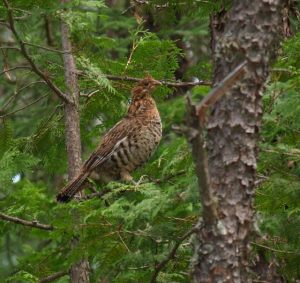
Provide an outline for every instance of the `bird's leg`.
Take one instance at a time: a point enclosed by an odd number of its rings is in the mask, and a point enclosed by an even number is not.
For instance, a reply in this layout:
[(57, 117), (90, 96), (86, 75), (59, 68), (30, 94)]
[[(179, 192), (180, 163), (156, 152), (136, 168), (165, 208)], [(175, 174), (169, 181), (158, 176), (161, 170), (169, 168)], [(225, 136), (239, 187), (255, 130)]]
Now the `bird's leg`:
[(133, 180), (133, 178), (128, 171), (125, 170), (121, 170), (120, 175), (121, 180), (127, 182), (132, 182)]

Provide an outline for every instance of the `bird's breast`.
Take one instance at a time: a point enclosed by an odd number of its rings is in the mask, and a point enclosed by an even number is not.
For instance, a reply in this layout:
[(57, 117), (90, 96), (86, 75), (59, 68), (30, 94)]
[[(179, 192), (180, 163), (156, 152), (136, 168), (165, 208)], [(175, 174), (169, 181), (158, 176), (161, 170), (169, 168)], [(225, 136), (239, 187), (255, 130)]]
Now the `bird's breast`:
[(160, 120), (154, 120), (136, 124), (124, 139), (120, 142), (118, 146), (112, 154), (107, 163), (104, 167), (110, 168), (111, 172), (116, 175), (120, 171), (125, 169), (129, 172), (131, 172), (146, 162), (155, 150), (156, 147), (160, 141), (162, 136), (162, 126)]

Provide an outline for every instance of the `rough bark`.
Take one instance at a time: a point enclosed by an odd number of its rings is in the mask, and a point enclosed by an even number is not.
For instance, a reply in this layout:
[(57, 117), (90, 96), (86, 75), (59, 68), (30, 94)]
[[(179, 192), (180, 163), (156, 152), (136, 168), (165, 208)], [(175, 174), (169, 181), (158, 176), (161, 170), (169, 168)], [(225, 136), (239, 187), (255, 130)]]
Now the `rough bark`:
[(280, 34), (282, 1), (278, 0), (246, 0), (242, 1), (234, 1), (231, 10), (225, 14), (224, 29), (221, 33), (217, 32), (214, 54), (214, 85), (219, 82), (239, 64), (244, 60), (248, 60), (246, 75), (214, 106), (208, 121), (207, 130), (207, 140), (208, 162), (210, 181), (209, 186), (212, 196), (216, 199), (217, 219), (212, 224), (209, 217), (203, 214), (204, 227), (197, 235), (195, 253), (192, 265), (193, 282), (251, 282), (248, 272), (250, 238), (253, 230), (253, 206), (254, 184), (256, 171), (257, 149), (262, 112), (262, 90), (268, 75), (268, 69), (270, 58), (274, 58), (274, 48), (279, 40), (278, 35)]
[[(67, 95), (72, 98), (72, 103), (65, 103), (65, 128), (66, 142), (68, 161), (68, 179), (71, 180), (78, 174), (81, 164), (81, 147), (80, 130), (79, 101), (79, 93), (76, 70), (75, 59), (71, 52), (72, 48), (70, 38), (70, 33), (68, 25), (62, 20), (61, 27), (61, 34), (63, 50), (68, 50), (69, 52), (64, 53), (63, 57), (64, 61), (65, 76), (65, 80), (67, 88)], [(70, 270), (70, 278), (72, 283), (85, 283), (89, 282), (89, 265), (88, 261), (83, 259), (78, 263), (72, 266)], [(61, 0), (61, 3), (66, 3), (70, 0)], [(76, 245), (76, 240), (74, 240), (74, 245)], [(78, 196), (81, 196), (80, 192)]]

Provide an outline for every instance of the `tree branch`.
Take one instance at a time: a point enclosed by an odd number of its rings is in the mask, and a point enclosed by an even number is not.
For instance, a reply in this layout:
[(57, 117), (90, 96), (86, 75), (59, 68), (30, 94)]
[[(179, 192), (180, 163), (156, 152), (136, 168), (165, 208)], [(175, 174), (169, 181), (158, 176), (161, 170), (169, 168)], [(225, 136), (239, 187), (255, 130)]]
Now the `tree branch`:
[(11, 49), (19, 51), (21, 51), (21, 49), (15, 46), (0, 46), (0, 50)]
[(37, 221), (29, 221), (16, 217), (10, 216), (0, 212), (0, 219), (6, 221), (13, 222), (18, 224), (35, 228), (45, 230), (51, 231), (54, 230), (54, 227), (51, 225), (44, 224), (40, 223)]
[(44, 46), (40, 45), (27, 42), (24, 42), (24, 44), (35, 47), (46, 50), (52, 52), (60, 53), (62, 54), (66, 53), (70, 53), (70, 50), (58, 50)]
[(29, 70), (33, 69), (29, 66), (17, 66), (13, 67), (9, 69), (3, 70), (5, 71), (0, 72), (0, 76), (10, 71), (16, 70), (19, 69), (31, 69)]
[(35, 84), (42, 83), (46, 83), (43, 81), (34, 81), (36, 82), (32, 82), (28, 84), (21, 88), (12, 95), (3, 106), (1, 110), (3, 112), (8, 106), (11, 102), (15, 100), (16, 96), (21, 92), (27, 88)]
[(210, 181), (208, 169), (208, 164), (206, 151), (204, 147), (203, 127), (197, 114), (196, 106), (192, 104), (191, 98), (188, 95), (187, 100), (187, 127), (184, 131), (187, 139), (191, 144), (192, 148), (192, 155), (194, 160), (198, 182), (199, 191), (201, 196), (201, 200), (203, 208), (203, 222), (206, 224), (213, 225), (217, 218), (217, 202), (212, 195), (209, 185)]
[(153, 275), (151, 279), (151, 283), (156, 283), (157, 281), (157, 277), (160, 271), (167, 265), (170, 260), (174, 259), (177, 250), (184, 240), (191, 236), (194, 233), (200, 229), (200, 227), (196, 226), (195, 226), (184, 234), (184, 235), (179, 238), (178, 239), (173, 247), (170, 251), (169, 253), (164, 260), (163, 260), (156, 265), (155, 268)]
[(0, 118), (4, 118), (8, 116), (12, 116), (11, 115), (23, 110), (29, 107), (38, 102), (49, 95), (48, 93), (40, 97), (34, 101), (18, 109), (8, 113), (0, 116)]
[(229, 74), (215, 87), (211, 90), (209, 94), (203, 98), (199, 105), (196, 106), (196, 108), (197, 114), (202, 122), (203, 123), (205, 119), (206, 110), (211, 106), (217, 102), (233, 85), (245, 72), (245, 68), (247, 64), (247, 62), (245, 61), (239, 65)]
[[(211, 86), (211, 82), (209, 81), (203, 81), (203, 80), (192, 82), (181, 82), (175, 81), (159, 80), (163, 85), (170, 87), (181, 88), (188, 87), (192, 87), (200, 85), (204, 85)], [(103, 75), (103, 76), (110, 80), (117, 81), (124, 81), (139, 82), (144, 79), (143, 78), (139, 78), (127, 76), (121, 76), (106, 74)], [(76, 73), (80, 76), (85, 76), (85, 72), (83, 71), (77, 70)]]
[(52, 282), (64, 276), (69, 274), (69, 271), (60, 271), (58, 272), (46, 277), (39, 280), (39, 283), (47, 283)]
[(73, 103), (73, 100), (64, 93), (51, 81), (49, 77), (40, 70), (34, 62), (28, 53), (26, 48), (26, 44), (20, 37), (17, 31), (16, 30), (14, 21), (13, 12), (12, 8), (8, 5), (8, 0), (3, 0), (4, 6), (6, 7), (8, 16), (8, 20), (10, 28), (16, 39), (20, 47), (20, 51), (23, 55), (30, 65), (33, 71), (44, 80), (49, 87), (51, 89), (64, 101), (67, 103)]
[(52, 29), (52, 23), (50, 18), (49, 15), (44, 15), (44, 23), (46, 36), (47, 40), (47, 44), (50, 46), (54, 46), (53, 32)]

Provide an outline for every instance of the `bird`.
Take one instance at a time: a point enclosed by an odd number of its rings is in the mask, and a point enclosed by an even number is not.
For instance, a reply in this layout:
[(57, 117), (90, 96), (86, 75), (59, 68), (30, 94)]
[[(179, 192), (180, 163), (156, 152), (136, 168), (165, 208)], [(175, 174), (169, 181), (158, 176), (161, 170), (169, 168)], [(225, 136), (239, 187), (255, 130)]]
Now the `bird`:
[(134, 170), (144, 164), (154, 152), (162, 137), (162, 124), (159, 112), (155, 101), (151, 95), (154, 90), (161, 82), (148, 75), (137, 83), (133, 88), (131, 92), (131, 100), (126, 115), (113, 127), (103, 136), (102, 140), (96, 149), (83, 164), (78, 175), (61, 190), (56, 197), (57, 201), (62, 202), (68, 202), (80, 191), (86, 187), (89, 178), (97, 182), (103, 183), (107, 183), (111, 181), (133, 181), (131, 174)]

